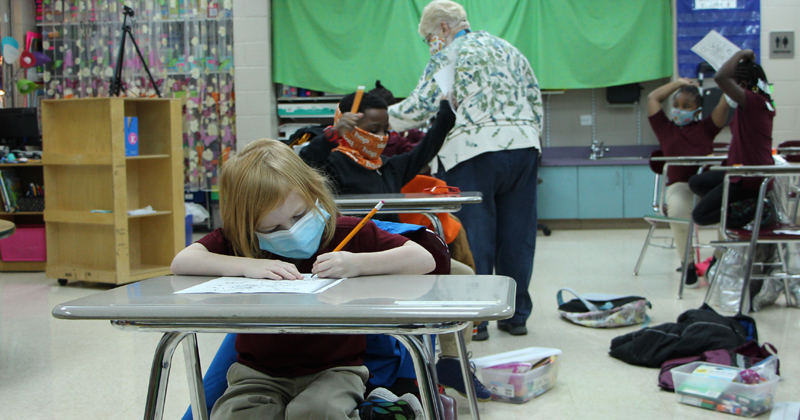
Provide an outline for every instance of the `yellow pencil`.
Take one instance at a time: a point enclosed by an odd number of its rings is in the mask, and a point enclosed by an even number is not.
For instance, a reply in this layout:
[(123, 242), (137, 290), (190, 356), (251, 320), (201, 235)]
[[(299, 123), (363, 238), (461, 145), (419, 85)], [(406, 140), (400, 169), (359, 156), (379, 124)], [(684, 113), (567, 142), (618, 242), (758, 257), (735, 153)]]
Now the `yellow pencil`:
[(357, 234), (366, 222), (370, 220), (375, 213), (380, 210), (384, 203), (382, 199), (362, 220), (348, 235), (332, 252), (336, 252), (341, 251), (344, 246)]
[(358, 86), (351, 111), (351, 113), (357, 113), (365, 88), (365, 86)]

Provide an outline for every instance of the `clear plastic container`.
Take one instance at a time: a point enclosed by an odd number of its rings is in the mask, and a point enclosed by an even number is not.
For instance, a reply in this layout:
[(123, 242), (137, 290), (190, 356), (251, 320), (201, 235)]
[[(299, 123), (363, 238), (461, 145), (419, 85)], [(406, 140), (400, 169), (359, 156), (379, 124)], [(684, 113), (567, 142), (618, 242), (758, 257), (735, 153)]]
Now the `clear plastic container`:
[[(742, 416), (754, 417), (772, 409), (776, 389), (780, 378), (768, 369), (761, 369), (762, 376), (768, 381), (752, 385), (708, 377), (693, 375), (694, 370), (701, 365), (717, 366), (731, 370), (730, 366), (717, 365), (705, 362), (694, 362), (671, 369), (678, 402), (699, 407)], [(741, 371), (745, 369), (733, 368)]]
[[(483, 384), (491, 391), (493, 401), (507, 402), (519, 404), (524, 403), (540, 395), (553, 388), (557, 381), (558, 364), (561, 353), (558, 349), (533, 347), (484, 357), (472, 360), (479, 369)], [(539, 366), (529, 370), (536, 362), (542, 362)]]

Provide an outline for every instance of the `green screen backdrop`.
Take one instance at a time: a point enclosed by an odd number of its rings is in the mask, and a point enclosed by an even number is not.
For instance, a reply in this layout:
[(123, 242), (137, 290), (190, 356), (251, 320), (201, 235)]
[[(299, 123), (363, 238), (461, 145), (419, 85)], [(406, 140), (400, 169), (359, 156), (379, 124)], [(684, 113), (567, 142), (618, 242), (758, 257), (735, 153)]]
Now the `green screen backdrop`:
[[(673, 71), (673, 53), (671, 8), (668, 0), (461, 0), (473, 30), (485, 30), (510, 42), (528, 58), (543, 89), (572, 89), (604, 87), (668, 77)], [(427, 47), (417, 32), (421, 11), (430, 0), (272, 0), (273, 56), (273, 81), (292, 86), (342, 94), (352, 92), (359, 85), (366, 85), (369, 91), (378, 79), (398, 97), (405, 97), (415, 86), (430, 56)]]

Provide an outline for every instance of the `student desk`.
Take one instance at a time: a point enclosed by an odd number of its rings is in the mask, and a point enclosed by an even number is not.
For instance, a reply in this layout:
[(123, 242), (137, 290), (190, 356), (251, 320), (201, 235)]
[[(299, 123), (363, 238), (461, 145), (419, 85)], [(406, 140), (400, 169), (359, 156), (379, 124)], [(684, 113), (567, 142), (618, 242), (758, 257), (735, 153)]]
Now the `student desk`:
[(381, 200), (385, 202), (379, 213), (420, 213), (426, 216), (433, 225), (435, 233), (444, 238), (444, 232), (436, 213), (451, 213), (459, 211), (464, 204), (480, 203), (483, 195), (479, 192), (462, 192), (455, 194), (432, 194), (424, 193), (392, 194), (364, 194), (342, 195), (337, 196), (335, 200), (342, 214), (347, 215), (365, 215)]
[[(437, 385), (431, 379), (435, 361), (419, 335), (453, 333), (464, 329), (469, 321), (491, 321), (509, 318), (514, 314), (515, 282), (509, 277), (490, 275), (459, 276), (449, 275), (393, 275), (351, 278), (319, 294), (172, 294), (177, 291), (208, 281), (214, 277), (186, 276), (159, 277), (131, 284), (58, 305), (53, 310), (53, 316), (60, 319), (79, 320), (110, 320), (113, 325), (125, 331), (147, 331), (164, 333), (154, 355), (144, 420), (158, 420), (162, 417), (172, 356), (177, 345), (183, 342), (194, 419), (208, 419), (195, 333), (202, 332), (235, 333), (389, 334), (407, 347), (412, 358), (420, 387), (421, 401), (428, 419), (443, 419), (438, 399)], [(456, 334), (462, 364), (467, 365), (466, 349), (461, 334)], [(468, 391), (472, 389), (471, 377), (465, 376)], [(479, 418), (475, 410), (472, 418)]]
[[(652, 157), (650, 161), (657, 162), (664, 162), (664, 166), (663, 173), (666, 174), (668, 166), (672, 165), (679, 166), (691, 166), (718, 165), (728, 158), (726, 154), (718, 154), (720, 155), (702, 156), (681, 156), (669, 157), (665, 156), (659, 157)], [(688, 226), (686, 249), (683, 260), (688, 262), (692, 251), (692, 238), (694, 234), (694, 224), (691, 220)], [(683, 264), (681, 280), (679, 287), (678, 299), (682, 299), (683, 290), (688, 272), (688, 268), (689, 264)], [(661, 177), (661, 196), (659, 200), (660, 204), (664, 202), (666, 175)], [(698, 198), (695, 196), (693, 202), (693, 209), (696, 204)], [(703, 172), (701, 167), (698, 173)]]

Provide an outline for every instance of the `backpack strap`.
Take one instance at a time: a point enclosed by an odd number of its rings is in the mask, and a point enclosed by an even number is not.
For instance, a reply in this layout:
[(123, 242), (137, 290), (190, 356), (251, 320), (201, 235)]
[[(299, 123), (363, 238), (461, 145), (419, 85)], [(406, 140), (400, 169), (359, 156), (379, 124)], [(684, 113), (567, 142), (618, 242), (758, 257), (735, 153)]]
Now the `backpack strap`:
[(610, 305), (610, 302), (608, 302), (604, 305), (599, 308), (595, 305), (590, 302), (579, 295), (573, 290), (570, 288), (561, 288), (557, 293), (557, 300), (559, 307), (565, 303), (561, 294), (565, 291), (569, 292), (582, 302), (590, 312), (597, 312), (602, 310), (611, 309), (605, 306)]

